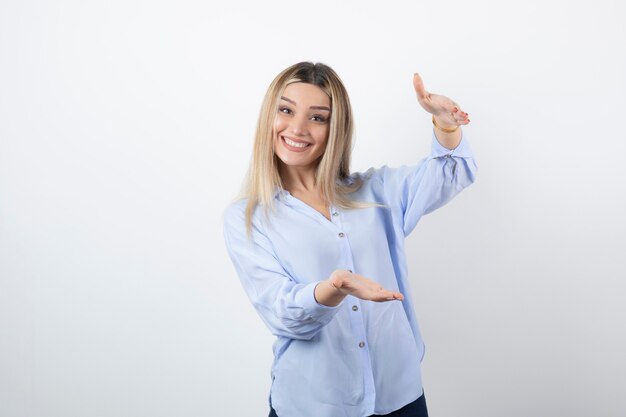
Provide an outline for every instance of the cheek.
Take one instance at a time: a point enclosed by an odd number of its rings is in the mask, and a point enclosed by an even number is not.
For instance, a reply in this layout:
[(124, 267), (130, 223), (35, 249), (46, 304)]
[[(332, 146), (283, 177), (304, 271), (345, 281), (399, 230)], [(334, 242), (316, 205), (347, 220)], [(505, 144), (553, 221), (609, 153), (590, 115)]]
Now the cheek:
[(282, 128), (280, 123), (278, 119), (276, 119), (272, 127), (272, 141), (274, 144), (275, 147), (276, 145), (276, 144), (278, 137), (279, 132), (281, 132)]
[(274, 121), (273, 128), (273, 130), (275, 133), (283, 131), (286, 127), (286, 123), (285, 122), (281, 117), (277, 116)]
[(318, 142), (326, 144), (328, 140), (329, 132), (329, 128), (326, 126), (319, 129), (319, 130), (315, 132), (315, 136)]

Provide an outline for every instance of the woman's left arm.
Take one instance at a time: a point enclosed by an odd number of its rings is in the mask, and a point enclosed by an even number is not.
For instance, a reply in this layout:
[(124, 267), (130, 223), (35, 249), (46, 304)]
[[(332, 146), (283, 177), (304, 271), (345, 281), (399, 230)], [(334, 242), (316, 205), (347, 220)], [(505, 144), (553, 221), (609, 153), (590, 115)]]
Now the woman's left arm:
[(406, 237), (414, 229), (421, 217), (444, 205), (465, 188), (474, 182), (477, 166), (467, 139), (461, 130), (461, 126), (469, 123), (468, 114), (460, 109), (459, 105), (447, 97), (427, 92), (424, 88), (421, 77), (416, 73), (412, 79), (419, 103), (427, 112), (431, 113), (436, 126), (433, 126), (431, 152), (429, 157), (423, 159), (415, 165), (393, 168), (385, 166), (371, 171), (370, 175), (380, 180), (383, 185), (386, 203), (390, 206), (395, 218), (400, 220), (400, 225)]
[(435, 125), (435, 134), (440, 144), (448, 149), (454, 149), (459, 145), (462, 135), (460, 125), (466, 125), (470, 122), (468, 113), (464, 112), (457, 103), (445, 96), (431, 93), (425, 90), (422, 79), (418, 73), (414, 73), (413, 82), (419, 103), (425, 110), (433, 115), (433, 121)]

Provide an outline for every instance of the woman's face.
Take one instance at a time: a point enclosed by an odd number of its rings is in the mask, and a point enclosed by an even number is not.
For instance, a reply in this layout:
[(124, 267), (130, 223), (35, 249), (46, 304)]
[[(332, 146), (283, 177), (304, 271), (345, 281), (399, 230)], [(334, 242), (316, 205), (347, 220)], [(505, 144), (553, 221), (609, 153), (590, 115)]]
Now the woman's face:
[(316, 166), (319, 158), (323, 155), (328, 140), (330, 119), (330, 98), (317, 86), (301, 82), (288, 84), (279, 100), (278, 110), (275, 120), (273, 129), (274, 135), (274, 152), (285, 165), (305, 168)]

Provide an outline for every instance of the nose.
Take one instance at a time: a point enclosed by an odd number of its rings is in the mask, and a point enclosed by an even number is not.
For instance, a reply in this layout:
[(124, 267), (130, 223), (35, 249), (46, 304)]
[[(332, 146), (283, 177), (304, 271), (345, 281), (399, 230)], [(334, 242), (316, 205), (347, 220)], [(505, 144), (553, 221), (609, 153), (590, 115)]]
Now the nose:
[(305, 115), (297, 115), (291, 119), (290, 128), (292, 134), (299, 136), (304, 136), (307, 132), (307, 124), (308, 120)]

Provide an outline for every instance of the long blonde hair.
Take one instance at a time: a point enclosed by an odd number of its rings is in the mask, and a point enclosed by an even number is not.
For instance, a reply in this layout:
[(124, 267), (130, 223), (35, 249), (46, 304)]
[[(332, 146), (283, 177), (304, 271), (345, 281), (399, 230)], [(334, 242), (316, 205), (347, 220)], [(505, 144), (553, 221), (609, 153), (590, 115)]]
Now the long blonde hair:
[(315, 181), (323, 200), (340, 208), (359, 208), (372, 206), (372, 204), (359, 202), (350, 200), (346, 195), (359, 189), (362, 183), (357, 177), (349, 181), (345, 181), (350, 175), (350, 161), (352, 148), (353, 120), (350, 102), (346, 89), (338, 76), (333, 69), (323, 63), (301, 62), (287, 68), (277, 75), (270, 85), (265, 95), (257, 124), (252, 159), (240, 198), (247, 198), (246, 217), (246, 229), (249, 237), (251, 233), (252, 216), (257, 205), (263, 206), (266, 216), (274, 209), (274, 197), (277, 189), (282, 189), (283, 185), (278, 168), (278, 158), (274, 152), (273, 143), (274, 137), (273, 126), (278, 109), (279, 99), (287, 85), (298, 82), (308, 83), (317, 86), (329, 96), (331, 105), (329, 135), (326, 147), (317, 167)]

